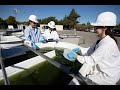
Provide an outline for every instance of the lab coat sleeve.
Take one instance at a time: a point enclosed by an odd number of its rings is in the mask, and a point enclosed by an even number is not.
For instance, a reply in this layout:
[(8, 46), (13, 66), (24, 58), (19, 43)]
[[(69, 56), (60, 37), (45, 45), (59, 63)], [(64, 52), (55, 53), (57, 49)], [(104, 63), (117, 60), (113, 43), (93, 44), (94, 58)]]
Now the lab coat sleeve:
[(79, 56), (78, 54), (77, 59), (81, 64), (85, 63), (84, 56)]
[(58, 40), (59, 40), (59, 36), (57, 32), (55, 34), (55, 39)]
[(102, 60), (103, 60), (106, 53), (106, 49), (108, 49), (103, 46), (99, 46), (90, 56), (77, 56), (77, 60), (81, 63), (86, 63), (90, 65), (91, 66), (93, 66), (100, 62)]
[(80, 52), (81, 50), (82, 55), (87, 55), (87, 51), (88, 51), (90, 47), (86, 48), (80, 47)]
[(45, 39), (42, 35), (41, 33), (40, 35), (40, 42), (45, 40)]
[(44, 37), (44, 39), (48, 39), (46, 37), (46, 32), (43, 32), (45, 33), (41, 35)]
[(46, 31), (45, 29), (44, 35), (43, 35), (46, 40), (48, 40), (50, 35), (50, 33), (48, 29)]
[(25, 33), (24, 36), (25, 34), (25, 39), (30, 41), (31, 40), (30, 33), (29, 35), (30, 29), (28, 28), (25, 29)]

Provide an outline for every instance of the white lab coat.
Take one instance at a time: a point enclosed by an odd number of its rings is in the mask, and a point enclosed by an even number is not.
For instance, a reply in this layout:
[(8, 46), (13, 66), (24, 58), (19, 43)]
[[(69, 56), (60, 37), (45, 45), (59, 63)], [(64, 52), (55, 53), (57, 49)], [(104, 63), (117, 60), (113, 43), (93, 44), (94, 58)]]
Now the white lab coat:
[[(86, 55), (84, 56), (78, 56), (77, 59), (80, 63), (89, 65), (91, 68), (89, 72), (85, 72), (88, 74), (87, 77), (96, 83), (100, 85), (114, 85), (119, 81), (120, 77), (120, 52), (116, 43), (111, 37), (107, 35), (107, 36), (100, 41), (96, 46), (96, 48), (95, 45), (97, 43), (95, 43), (89, 48), (82, 48), (81, 46), (81, 51), (83, 55)], [(94, 48), (95, 47), (95, 51)]]
[(47, 39), (59, 40), (59, 36), (57, 32), (55, 31), (51, 31), (51, 33), (49, 29), (46, 29), (43, 35), (45, 39), (49, 40)]

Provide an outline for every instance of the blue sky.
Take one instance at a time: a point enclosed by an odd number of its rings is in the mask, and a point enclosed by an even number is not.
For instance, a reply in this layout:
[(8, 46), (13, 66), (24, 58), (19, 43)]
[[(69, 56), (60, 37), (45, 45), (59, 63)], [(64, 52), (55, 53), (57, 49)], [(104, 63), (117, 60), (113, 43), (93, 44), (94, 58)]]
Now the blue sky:
[[(105, 11), (110, 11), (114, 12), (117, 16), (117, 23), (120, 23), (120, 5), (0, 5), (0, 17), (4, 19), (8, 18), (10, 15), (15, 16), (17, 21), (28, 21), (28, 19), (29, 15), (33, 14), (37, 16), (39, 20), (40, 19), (47, 18), (47, 17), (54, 16), (59, 20), (64, 18), (65, 15), (69, 15), (69, 14), (73, 7), (75, 9), (77, 13), (81, 16), (78, 20), (81, 24), (83, 23), (87, 23), (89, 20), (90, 24), (91, 22), (95, 22), (96, 18), (97, 15)], [(13, 12), (14, 9), (17, 9), (21, 11), (19, 12), (15, 15)]]

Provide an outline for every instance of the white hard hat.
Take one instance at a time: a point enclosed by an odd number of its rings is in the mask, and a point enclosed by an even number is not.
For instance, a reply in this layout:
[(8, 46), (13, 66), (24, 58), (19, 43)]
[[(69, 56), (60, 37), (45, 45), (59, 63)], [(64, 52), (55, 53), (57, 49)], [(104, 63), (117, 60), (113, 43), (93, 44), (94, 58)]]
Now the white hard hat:
[(64, 49), (63, 55), (66, 59), (70, 61), (75, 62), (76, 59), (74, 58), (75, 59), (70, 59), (67, 55), (68, 53), (72, 53), (76, 55), (78, 55), (76, 53), (71, 50), (67, 49)]
[(112, 12), (104, 12), (100, 14), (99, 14), (95, 23), (91, 23), (91, 25), (96, 26), (116, 26), (116, 19), (117, 19), (116, 15)]
[(55, 26), (55, 22), (54, 21), (50, 21), (48, 24), (49, 27), (52, 28), (57, 28)]
[(34, 22), (38, 23), (37, 18), (35, 15), (30, 15), (29, 17), (29, 21), (30, 20)]

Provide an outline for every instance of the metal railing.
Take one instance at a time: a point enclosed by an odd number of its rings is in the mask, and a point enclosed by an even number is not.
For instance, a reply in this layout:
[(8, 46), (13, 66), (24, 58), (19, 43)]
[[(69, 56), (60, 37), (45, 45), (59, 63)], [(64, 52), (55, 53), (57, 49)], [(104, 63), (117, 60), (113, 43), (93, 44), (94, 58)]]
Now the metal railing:
[[(43, 54), (42, 53), (30, 47), (29, 46), (23, 43), (24, 46), (27, 47), (29, 50), (33, 51), (35, 53), (38, 55), (44, 58), (44, 59), (46, 59), (48, 62), (60, 69), (60, 70), (68, 74), (68, 75), (70, 75), (71, 77), (75, 78), (80, 81), (81, 83), (85, 85), (92, 85), (91, 84), (85, 81), (85, 77), (82, 76), (80, 73), (79, 74), (73, 74), (72, 72), (69, 71), (71, 70), (71, 67), (67, 67), (51, 59), (52, 59)], [(4, 77), (4, 83), (5, 83), (5, 85), (10, 85), (10, 83), (6, 73), (5, 66), (4, 66), (3, 58), (2, 58), (2, 54), (1, 54), (1, 47), (0, 47), (0, 64), (1, 64), (1, 69), (2, 69), (3, 77)], [(1, 41), (1, 36), (0, 36), (0, 41)], [(1, 46), (1, 45), (0, 45)]]

